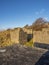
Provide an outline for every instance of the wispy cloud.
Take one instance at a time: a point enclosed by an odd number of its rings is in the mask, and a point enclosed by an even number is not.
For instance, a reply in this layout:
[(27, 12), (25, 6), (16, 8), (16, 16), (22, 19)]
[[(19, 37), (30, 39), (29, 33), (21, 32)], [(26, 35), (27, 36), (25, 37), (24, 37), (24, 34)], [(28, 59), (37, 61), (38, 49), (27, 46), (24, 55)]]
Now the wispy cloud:
[(49, 18), (48, 17), (44, 17), (45, 20), (49, 21)]
[(36, 11), (35, 14), (38, 15), (43, 14), (45, 11), (45, 9), (41, 9), (40, 11)]

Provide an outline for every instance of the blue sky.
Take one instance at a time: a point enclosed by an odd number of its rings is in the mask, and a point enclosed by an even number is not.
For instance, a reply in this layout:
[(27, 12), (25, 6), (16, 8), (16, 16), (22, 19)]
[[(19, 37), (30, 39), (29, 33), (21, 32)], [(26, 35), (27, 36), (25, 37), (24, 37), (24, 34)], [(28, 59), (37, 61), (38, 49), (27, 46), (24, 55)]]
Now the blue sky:
[(42, 17), (47, 19), (48, 21), (49, 19), (49, 0), (0, 0), (0, 29), (14, 28), (17, 27), (22, 27), (27, 24), (31, 25), (37, 18)]

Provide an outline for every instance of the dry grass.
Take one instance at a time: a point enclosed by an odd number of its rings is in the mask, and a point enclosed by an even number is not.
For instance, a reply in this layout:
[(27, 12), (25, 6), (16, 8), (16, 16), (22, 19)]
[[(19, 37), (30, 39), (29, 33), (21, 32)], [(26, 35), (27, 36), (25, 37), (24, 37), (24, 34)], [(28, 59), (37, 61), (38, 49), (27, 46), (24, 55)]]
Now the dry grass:
[[(1, 31), (0, 34), (0, 47), (10, 46), (16, 43), (11, 42), (10, 31), (12, 30), (4, 30), (6, 31)], [(33, 39), (30, 40), (30, 41), (24, 44), (25, 46), (29, 46), (32, 47), (33, 45)]]
[(33, 39), (32, 38), (31, 40), (23, 45), (27, 46), (32, 47), (34, 46)]
[(10, 34), (9, 30), (5, 30), (7, 31), (1, 31), (0, 34), (0, 47), (8, 46), (11, 45)]

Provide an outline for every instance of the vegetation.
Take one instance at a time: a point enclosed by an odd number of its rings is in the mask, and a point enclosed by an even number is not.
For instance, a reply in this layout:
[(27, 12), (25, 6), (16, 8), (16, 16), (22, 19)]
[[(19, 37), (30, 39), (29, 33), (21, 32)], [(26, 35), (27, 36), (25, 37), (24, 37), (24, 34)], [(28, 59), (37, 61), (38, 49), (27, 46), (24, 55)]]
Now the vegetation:
[(8, 30), (4, 31), (1, 31), (0, 34), (0, 47), (9, 46), (11, 45), (10, 35)]
[(26, 46), (33, 47), (34, 43), (33, 44), (33, 39), (30, 40), (30, 41), (24, 44)]
[[(40, 18), (36, 20), (33, 24), (29, 26), (29, 25), (24, 26), (24, 28), (33, 29), (33, 31), (36, 30), (42, 30), (42, 28), (48, 28), (49, 26), (49, 22), (43, 19), (44, 18)], [(13, 44), (11, 41), (10, 37), (10, 33), (11, 29), (7, 29), (9, 30), (1, 31), (0, 34), (0, 47), (7, 46), (9, 46)], [(23, 45), (28, 46), (32, 47), (34, 45), (33, 40), (32, 38), (31, 40)], [(17, 29), (16, 27), (15, 29)]]
[(42, 28), (49, 28), (49, 22), (43, 18), (38, 18), (32, 25), (28, 26), (23, 26), (26, 28), (32, 29), (37, 31), (38, 30), (42, 30)]

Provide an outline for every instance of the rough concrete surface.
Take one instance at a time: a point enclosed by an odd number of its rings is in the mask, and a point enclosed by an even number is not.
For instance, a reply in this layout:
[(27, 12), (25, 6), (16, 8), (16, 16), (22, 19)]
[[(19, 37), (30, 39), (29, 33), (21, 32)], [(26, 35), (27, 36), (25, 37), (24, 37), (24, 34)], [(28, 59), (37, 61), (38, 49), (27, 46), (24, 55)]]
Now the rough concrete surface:
[[(26, 47), (21, 45), (13, 45), (13, 46), (5, 47), (5, 48), (0, 48), (0, 50), (6, 49), (6, 51), (5, 52), (0, 52), (0, 65), (42, 65), (42, 64), (37, 64), (40, 63), (40, 62), (43, 63), (44, 58), (47, 56), (47, 59), (49, 55), (49, 52), (48, 55), (44, 54), (48, 52), (48, 50), (45, 50), (45, 49), (40, 49), (40, 48), (30, 48), (30, 47)], [(43, 60), (41, 62), (40, 59), (41, 57), (43, 57)], [(49, 59), (48, 59), (49, 60)], [(45, 62), (45, 61), (44, 62)], [(44, 64), (43, 65), (44, 65)]]

